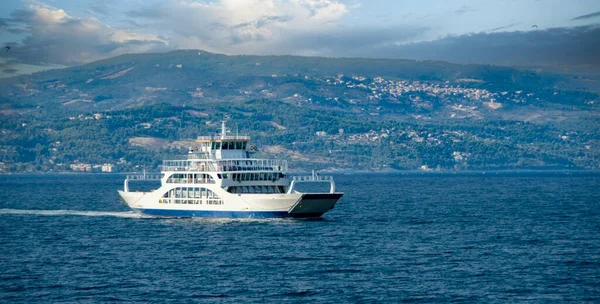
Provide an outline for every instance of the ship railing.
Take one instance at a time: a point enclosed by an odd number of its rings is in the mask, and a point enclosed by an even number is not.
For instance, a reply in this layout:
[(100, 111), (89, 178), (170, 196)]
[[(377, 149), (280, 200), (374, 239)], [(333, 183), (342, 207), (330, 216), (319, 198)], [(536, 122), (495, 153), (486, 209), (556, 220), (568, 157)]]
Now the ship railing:
[(219, 172), (244, 171), (287, 171), (288, 168), (286, 160), (261, 159), (238, 159), (216, 160), (163, 160), (162, 171), (196, 171)]
[(197, 159), (204, 160), (214, 160), (215, 158), (215, 156), (214, 155), (210, 155), (207, 153), (201, 153), (196, 152), (188, 154), (187, 158), (191, 160)]
[(250, 138), (251, 137), (242, 135), (232, 136), (226, 136), (217, 135), (213, 136), (199, 136), (198, 135), (197, 140), (250, 140)]
[(288, 168), (286, 160), (268, 159), (233, 159), (229, 160), (219, 160), (216, 162), (218, 171), (230, 172), (243, 171), (287, 171)]
[(138, 174), (126, 175), (126, 178), (124, 182), (124, 192), (129, 192), (129, 181), (148, 181), (152, 180), (153, 181), (157, 180), (161, 180), (163, 175), (160, 173), (152, 173), (150, 174), (144, 173), (142, 174)]
[(162, 171), (215, 171), (215, 166), (213, 160), (208, 160), (191, 159), (187, 160), (164, 160), (161, 167)]
[(326, 182), (330, 184), (330, 193), (335, 193), (335, 182), (333, 178), (333, 176), (322, 176), (318, 174), (313, 171), (311, 175), (307, 175), (291, 176), (291, 182), (287, 192), (288, 194), (296, 192), (295, 191), (295, 187), (297, 183), (310, 182)]
[(152, 174), (142, 174), (126, 175), (126, 179), (129, 180), (161, 180), (162, 178), (162, 174), (156, 173)]
[(314, 175), (310, 175), (308, 176), (292, 176), (292, 180), (294, 181), (303, 182), (320, 181), (327, 182), (333, 180), (333, 176), (322, 176), (318, 175), (312, 176)]

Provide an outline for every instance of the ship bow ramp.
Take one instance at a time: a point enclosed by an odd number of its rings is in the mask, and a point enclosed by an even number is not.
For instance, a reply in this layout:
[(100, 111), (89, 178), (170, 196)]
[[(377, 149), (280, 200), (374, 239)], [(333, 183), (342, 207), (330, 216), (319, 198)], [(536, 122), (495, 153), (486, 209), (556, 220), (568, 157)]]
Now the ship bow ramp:
[(306, 193), (302, 195), (302, 196), (294, 206), (290, 209), (289, 214), (294, 217), (318, 217), (325, 213), (333, 208), (337, 201), (342, 197), (343, 193)]

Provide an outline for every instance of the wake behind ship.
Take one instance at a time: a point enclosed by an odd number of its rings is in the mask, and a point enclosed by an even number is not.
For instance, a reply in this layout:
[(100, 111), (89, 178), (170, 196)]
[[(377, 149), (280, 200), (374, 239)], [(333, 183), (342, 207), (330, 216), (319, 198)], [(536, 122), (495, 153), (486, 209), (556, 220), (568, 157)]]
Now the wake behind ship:
[[(284, 217), (303, 218), (319, 217), (333, 208), (343, 194), (335, 191), (335, 183), (332, 176), (321, 176), (314, 174), (307, 176), (291, 176), (287, 174), (287, 162), (283, 160), (250, 158), (255, 149), (249, 145), (251, 139), (247, 136), (227, 136), (226, 120), (222, 120), (221, 134), (214, 136), (203, 136), (196, 139), (197, 146), (190, 149), (187, 159), (175, 160), (164, 160), (161, 175), (128, 175), (124, 183), (124, 189), (118, 191), (121, 198), (130, 208), (147, 215), (174, 217), (258, 218), (280, 218)], [(151, 180), (160, 179), (161, 187), (150, 192), (129, 192), (129, 180)], [(330, 187), (329, 193), (302, 193), (295, 189), (297, 183), (328, 182)]]

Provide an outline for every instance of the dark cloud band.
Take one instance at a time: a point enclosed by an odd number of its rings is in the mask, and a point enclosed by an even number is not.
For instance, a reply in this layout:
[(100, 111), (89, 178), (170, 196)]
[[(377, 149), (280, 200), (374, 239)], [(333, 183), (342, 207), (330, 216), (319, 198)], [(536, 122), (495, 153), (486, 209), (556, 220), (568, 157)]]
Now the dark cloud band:
[(482, 33), (446, 37), (435, 41), (398, 45), (387, 45), (371, 51), (376, 57), (447, 61), (457, 63), (465, 63), (530, 66), (558, 66), (581, 65), (600, 67), (600, 24), (568, 28), (551, 28), (546, 30)]
[(578, 16), (570, 20), (585, 20), (593, 18), (600, 17), (600, 11), (596, 12), (584, 15)]

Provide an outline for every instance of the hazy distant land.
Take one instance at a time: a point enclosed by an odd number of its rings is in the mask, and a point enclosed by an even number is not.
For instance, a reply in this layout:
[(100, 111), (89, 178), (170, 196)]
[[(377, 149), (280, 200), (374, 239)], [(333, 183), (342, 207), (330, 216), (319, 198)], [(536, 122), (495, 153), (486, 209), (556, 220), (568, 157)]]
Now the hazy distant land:
[(143, 166), (155, 170), (162, 160), (186, 151), (196, 136), (214, 133), (225, 114), (229, 114), (232, 131), (251, 135), (261, 151), (256, 157), (269, 155), (289, 160), (292, 169), (365, 170), (441, 170), (598, 169), (600, 165), (598, 80), (570, 75), (539, 73), (523, 69), (477, 65), (459, 65), (442, 62), (374, 59), (342, 59), (288, 56), (227, 56), (194, 50), (155, 54), (124, 55), (72, 68), (55, 70), (0, 80), (0, 168), (1, 172), (50, 171), (69, 171), (72, 164), (96, 166), (111, 164), (113, 171), (133, 171)]

